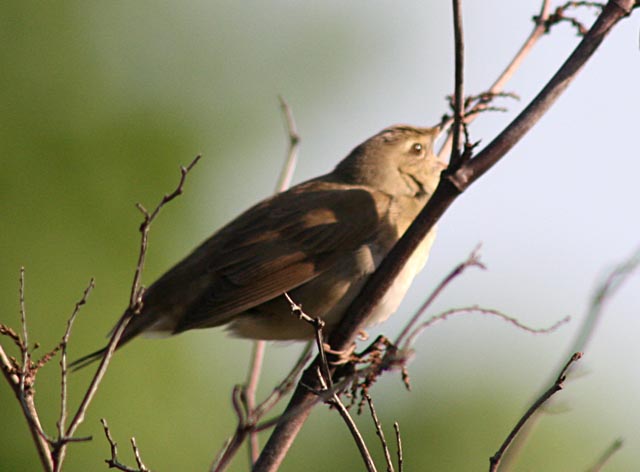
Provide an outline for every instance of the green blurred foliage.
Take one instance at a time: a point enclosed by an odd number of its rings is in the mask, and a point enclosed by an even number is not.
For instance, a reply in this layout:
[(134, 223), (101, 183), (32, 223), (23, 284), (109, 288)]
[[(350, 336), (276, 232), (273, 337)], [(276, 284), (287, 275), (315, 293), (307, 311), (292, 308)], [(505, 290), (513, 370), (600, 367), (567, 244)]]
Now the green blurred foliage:
[[(3, 2), (0, 8), (0, 245), (0, 322), (18, 327), (18, 275), (20, 266), (26, 266), (26, 301), (31, 340), (41, 342), (41, 353), (58, 341), (74, 305), (92, 276), (98, 283), (76, 324), (70, 351), (72, 359), (98, 347), (127, 302), (137, 251), (140, 216), (133, 204), (139, 201), (149, 209), (178, 182), (178, 169), (201, 151), (205, 156), (188, 180), (185, 195), (167, 207), (154, 227), (145, 278), (148, 283), (233, 214), (271, 191), (285, 143), (275, 97), (280, 92), (294, 101), (302, 123), (311, 123), (327, 100), (338, 100), (331, 91), (339, 84), (356, 94), (362, 81), (378, 81), (383, 91), (385, 62), (368, 66), (363, 50), (372, 46), (379, 54), (390, 52), (392, 34), (410, 20), (379, 9), (376, 29), (387, 19), (391, 29), (373, 34), (361, 4), (348, 8), (335, 1), (322, 8), (285, 1), (250, 6), (235, 2)], [(107, 417), (124, 461), (133, 464), (127, 439), (135, 435), (147, 465), (156, 470), (205, 470), (236, 424), (229, 400), (232, 384), (243, 382), (250, 349), (247, 342), (229, 339), (222, 330), (209, 330), (158, 342), (138, 341), (116, 356), (79, 435), (93, 435), (93, 441), (70, 447), (66, 471), (104, 470), (108, 449), (97, 420)], [(404, 392), (394, 375), (373, 390), (388, 439), (393, 437), (392, 423), (399, 420), (404, 436), (406, 470), (484, 470), (489, 458), (530, 398), (525, 394), (512, 395), (516, 385), (496, 385), (496, 375), (479, 384), (455, 377), (425, 356), (415, 361), (414, 393)], [(361, 463), (347, 431), (336, 413), (318, 407), (286, 460), (283, 470), (360, 470)], [(573, 431), (567, 418), (543, 429), (524, 458), (527, 470), (576, 470), (590, 463), (610, 438), (594, 437)], [(40, 471), (32, 442), (11, 391), (0, 384), (0, 471)], [(54, 362), (40, 373), (36, 387), (38, 404), (46, 430), (53, 434), (58, 409), (58, 374)], [(298, 348), (286, 345), (269, 351), (263, 393), (285, 373)], [(89, 369), (70, 377), (70, 403), (76, 405), (91, 373)], [(370, 421), (364, 416), (358, 419), (380, 465), (381, 457)], [(566, 454), (559, 439), (570, 437), (590, 454)], [(496, 361), (488, 356), (486, 364), (456, 371), (471, 378)], [(536, 390), (540, 380), (522, 374), (525, 393)], [(246, 470), (246, 456), (242, 450), (230, 470)], [(425, 16), (434, 33), (438, 18)], [(338, 158), (320, 163), (326, 171)], [(426, 67), (418, 59), (409, 67)]]

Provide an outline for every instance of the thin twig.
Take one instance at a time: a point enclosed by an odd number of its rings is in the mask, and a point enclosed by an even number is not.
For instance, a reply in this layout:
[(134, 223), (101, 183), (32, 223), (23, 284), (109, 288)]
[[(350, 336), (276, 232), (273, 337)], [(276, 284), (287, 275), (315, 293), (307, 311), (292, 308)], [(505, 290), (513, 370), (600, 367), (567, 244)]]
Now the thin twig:
[(233, 437), (230, 437), (224, 442), (222, 447), (212, 462), (211, 466), (210, 467), (210, 472), (214, 472), (226, 453), (226, 451), (230, 445), (233, 440)]
[(279, 417), (257, 424), (260, 419), (276, 405), (278, 401), (292, 389), (304, 365), (309, 361), (313, 342), (308, 342), (298, 360), (290, 372), (273, 390), (262, 403), (258, 404), (253, 411), (249, 414), (241, 387), (236, 386), (232, 393), (232, 405), (238, 419), (238, 423), (232, 436), (226, 440), (221, 449), (212, 462), (210, 468), (211, 472), (221, 472), (226, 468), (248, 434), (255, 434), (272, 427), (277, 423)]
[(474, 305), (467, 307), (449, 309), (433, 317), (417, 326), (408, 336), (406, 341), (402, 349), (406, 349), (414, 344), (415, 338), (425, 329), (433, 325), (450, 317), (462, 314), (475, 313), (497, 317), (507, 322), (524, 331), (535, 334), (547, 334), (556, 330), (561, 326), (569, 322), (571, 318), (567, 316), (557, 321), (548, 327), (538, 328), (533, 328), (522, 323), (516, 318), (508, 315), (498, 310), (479, 307)]
[[(327, 402), (336, 408), (349, 430), (356, 443), (364, 462), (368, 472), (376, 472), (377, 470), (375, 464), (363, 438), (348, 410), (339, 398), (338, 394), (334, 392), (331, 397)], [(326, 391), (331, 388), (326, 384), (322, 374), (318, 370), (318, 377), (322, 387)]]
[(394, 426), (397, 448), (398, 468), (398, 472), (403, 472), (403, 453), (401, 436), (399, 424), (398, 422), (394, 422)]
[(14, 391), (20, 403), (25, 417), (29, 426), (29, 430), (36, 446), (37, 452), (45, 471), (54, 471), (55, 464), (51, 452), (51, 446), (53, 439), (48, 436), (43, 429), (39, 419), (38, 413), (35, 404), (33, 394), (26, 394), (20, 391), (16, 388)]
[[(549, 17), (550, 5), (550, 0), (544, 0), (541, 6), (540, 13), (534, 18), (534, 27), (530, 34), (511, 61), (486, 92), (490, 96), (499, 96), (503, 91), (506, 84), (512, 77), (532, 50), (535, 45), (541, 37), (545, 34), (546, 30), (545, 23)], [(450, 154), (453, 140), (452, 134), (450, 132), (438, 155), (442, 157)], [(478, 110), (487, 105), (480, 104), (466, 112), (465, 121), (468, 125), (476, 118)]]
[[(300, 140), (292, 110), (288, 103), (282, 96), (278, 96), (284, 119), (289, 142), (287, 153), (275, 190), (276, 193), (284, 191), (289, 188), (297, 162), (298, 151)], [(266, 346), (266, 342), (262, 340), (254, 341), (252, 353), (245, 390), (245, 395), (247, 414), (253, 418), (256, 407), (256, 394), (261, 372)], [(259, 454), (259, 439), (256, 431), (249, 432), (249, 456), (251, 466), (256, 461)], [(259, 419), (255, 417), (255, 422)]]
[[(636, 249), (630, 256), (617, 265), (594, 291), (588, 311), (573, 342), (564, 358), (574, 352), (584, 352), (588, 347), (589, 343), (595, 332), (607, 304), (629, 278), (640, 266), (640, 249)], [(534, 431), (537, 421), (530, 421), (527, 428), (522, 431), (509, 449), (502, 462), (507, 466), (515, 462), (520, 452), (524, 447), (529, 437)], [(537, 411), (536, 416), (542, 415), (542, 411)], [(550, 378), (545, 384), (551, 382), (554, 378)], [(562, 364), (557, 369), (562, 370)], [(571, 374), (572, 367), (567, 374)]]
[(178, 184), (175, 190), (169, 194), (165, 194), (160, 202), (150, 214), (139, 202), (136, 206), (144, 216), (144, 220), (140, 227), (141, 238), (141, 242), (138, 260), (131, 288), (129, 306), (133, 311), (138, 312), (142, 309), (142, 297), (141, 284), (142, 272), (144, 268), (148, 244), (148, 236), (151, 224), (165, 205), (182, 194), (188, 173), (198, 162), (202, 156), (198, 154), (187, 167), (181, 166), (180, 169), (181, 176)]
[(594, 465), (587, 470), (587, 472), (600, 472), (615, 454), (615, 453), (621, 449), (624, 443), (623, 438), (618, 438), (608, 447), (598, 459)]
[(468, 267), (477, 267), (482, 269), (486, 268), (480, 260), (479, 254), (480, 246), (477, 246), (468, 257), (468, 258), (453, 269), (438, 285), (405, 326), (394, 342), (396, 346), (400, 345), (405, 337), (410, 333), (425, 311), (448, 285), (452, 281), (463, 273)]
[(20, 388), (23, 392), (25, 388), (25, 380), (29, 369), (30, 357), (28, 346), (28, 335), (25, 300), (25, 267), (20, 267), (19, 290), (19, 306), (22, 334), (22, 342), (20, 343), (20, 347), (22, 360), (22, 364), (21, 368), (22, 374), (20, 377)]
[[(262, 340), (253, 341), (253, 346), (246, 384), (243, 396), (246, 402), (247, 415), (252, 415), (256, 408), (256, 394), (261, 372), (266, 346), (266, 342)], [(256, 461), (259, 454), (259, 440), (257, 432), (251, 431), (249, 434), (249, 458), (251, 466)]]
[(126, 472), (151, 472), (143, 463), (136, 443), (135, 438), (131, 438), (132, 447), (138, 468), (132, 468), (120, 462), (118, 458), (117, 444), (114, 440), (108, 426), (107, 422), (104, 418), (99, 421), (101, 421), (105, 435), (110, 446), (111, 458), (105, 460), (109, 467), (110, 468), (114, 468)]
[(369, 472), (376, 472), (376, 468), (372, 458), (366, 446), (366, 444), (356, 425), (348, 411), (337, 395), (333, 396), (331, 403), (337, 410), (345, 422), (355, 441), (362, 457), (366, 467)]
[(488, 92), (494, 95), (503, 91), (505, 85), (511, 78), (518, 69), (526, 57), (532, 50), (535, 44), (545, 32), (545, 28), (544, 24), (548, 18), (550, 10), (550, 0), (542, 0), (539, 14), (534, 19), (534, 27), (529, 35), (521, 47), (504, 70), (494, 82), (488, 90)]
[(387, 467), (387, 472), (394, 472), (393, 462), (392, 462), (390, 453), (383, 430), (375, 409), (371, 396), (367, 393), (364, 394), (365, 398), (368, 404), (372, 418), (373, 419), (377, 434), (380, 440), (381, 444), (384, 454)]
[(58, 436), (58, 443), (54, 449), (54, 453), (56, 466), (56, 470), (60, 470), (64, 461), (65, 448), (61, 446), (70, 439), (65, 436), (65, 425), (67, 421), (67, 411), (68, 399), (67, 382), (68, 378), (67, 359), (67, 349), (73, 325), (76, 318), (82, 306), (86, 304), (89, 296), (95, 285), (95, 280), (91, 278), (87, 287), (86, 287), (80, 300), (75, 304), (73, 312), (67, 321), (67, 325), (60, 344), (61, 351), (60, 362), (59, 361), (61, 378), (60, 399), (60, 414), (57, 422)]
[(324, 322), (318, 317), (311, 317), (303, 311), (301, 306), (294, 302), (286, 291), (284, 295), (291, 307), (292, 314), (301, 320), (309, 324), (314, 328), (315, 338), (321, 361), (317, 370), (317, 374), (321, 387), (320, 392), (314, 392), (320, 397), (325, 397), (325, 401), (336, 408), (346, 424), (354, 439), (367, 468), (368, 472), (376, 472), (375, 465), (362, 436), (347, 409), (340, 399), (338, 393), (338, 389), (335, 388), (325, 350), (325, 345), (323, 335)]
[(276, 192), (281, 192), (289, 188), (297, 162), (298, 152), (300, 140), (292, 110), (286, 100), (282, 96), (278, 96), (285, 121), (286, 128), (289, 142), (287, 154), (276, 188)]
[(607, 304), (624, 284), (640, 267), (640, 247), (634, 251), (634, 252), (615, 267), (594, 291), (588, 312), (578, 333), (570, 349), (570, 352), (585, 351), (592, 337), (603, 314)]
[(313, 327), (315, 336), (316, 343), (321, 361), (320, 368), (324, 381), (328, 384), (327, 389), (333, 389), (333, 384), (332, 375), (331, 375), (328, 361), (326, 355), (323, 332), (324, 322), (320, 317), (311, 317), (302, 310), (302, 306), (294, 302), (287, 292), (283, 294), (289, 303), (292, 314), (301, 320), (309, 324)]
[(297, 361), (289, 373), (254, 410), (254, 415), (257, 419), (261, 418), (275, 406), (279, 400), (291, 390), (295, 386), (295, 382), (299, 376), (304, 367), (310, 359), (313, 345), (313, 341), (308, 341), (303, 349)]
[(226, 441), (222, 451), (217, 456), (209, 469), (213, 472), (220, 472), (224, 471), (244, 441), (246, 437), (250, 432), (254, 431), (253, 424), (249, 423), (248, 415), (244, 408), (246, 404), (243, 398), (243, 386), (235, 385), (232, 394), (232, 406), (237, 418), (237, 425), (233, 435)]
[(292, 314), (301, 320), (311, 325), (314, 329), (315, 337), (320, 359), (320, 364), (317, 370), (317, 374), (321, 387), (321, 391), (315, 392), (320, 398), (325, 397), (325, 402), (335, 407), (345, 422), (355, 441), (362, 458), (369, 472), (376, 472), (376, 468), (365, 442), (353, 419), (339, 397), (338, 390), (333, 382), (332, 375), (326, 355), (323, 333), (324, 322), (318, 317), (311, 317), (303, 311), (301, 306), (295, 303), (285, 291), (284, 295), (291, 307)]
[(454, 107), (454, 120), (452, 130), (452, 146), (450, 158), (450, 167), (455, 170), (462, 162), (462, 155), (460, 151), (460, 137), (464, 119), (464, 39), (462, 19), (462, 7), (461, 0), (452, 0), (453, 12), (454, 38), (455, 62)]
[(563, 388), (563, 383), (566, 378), (566, 374), (570, 367), (582, 357), (582, 353), (578, 352), (573, 354), (560, 373), (553, 384), (537, 399), (533, 403), (520, 419), (516, 425), (509, 434), (498, 450), (490, 459), (490, 472), (497, 471), (503, 455), (525, 423), (550, 397)]
[(202, 155), (197, 155), (187, 167), (180, 167), (181, 176), (177, 187), (172, 193), (164, 196), (150, 215), (142, 206), (138, 205), (144, 215), (144, 220), (140, 227), (141, 237), (140, 251), (132, 285), (129, 308), (115, 327), (99, 366), (67, 430), (66, 436), (71, 437), (82, 422), (89, 406), (103, 378), (110, 363), (113, 353), (117, 347), (121, 337), (131, 318), (142, 309), (142, 301), (141, 278), (148, 245), (148, 234), (151, 225), (162, 208), (171, 201), (182, 194), (187, 175), (200, 159)]
[(132, 449), (133, 451), (137, 466), (141, 472), (150, 471), (143, 462), (140, 453), (139, 449), (137, 445), (135, 437), (132, 437), (131, 440)]
[(35, 372), (38, 368), (33, 366), (28, 345), (28, 332), (26, 314), (25, 291), (25, 269), (21, 266), (19, 280), (19, 308), (22, 336), (18, 335), (15, 331), (5, 325), (0, 325), (0, 334), (11, 338), (18, 348), (21, 354), (21, 360), (20, 364), (13, 357), (9, 357), (0, 345), (0, 355), (1, 369), (20, 405), (36, 448), (41, 463), (45, 471), (53, 471), (54, 465), (50, 447), (51, 439), (44, 431), (40, 422), (34, 399), (33, 385)]

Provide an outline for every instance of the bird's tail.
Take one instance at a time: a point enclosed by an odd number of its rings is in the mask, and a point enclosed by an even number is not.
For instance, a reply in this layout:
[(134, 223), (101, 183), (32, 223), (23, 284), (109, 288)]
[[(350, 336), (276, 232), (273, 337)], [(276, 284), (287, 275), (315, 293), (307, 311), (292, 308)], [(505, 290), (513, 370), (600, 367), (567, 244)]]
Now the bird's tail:
[(107, 346), (101, 349), (91, 353), (73, 361), (69, 365), (72, 371), (76, 371), (89, 365), (103, 357), (107, 350)]
[[(85, 367), (102, 358), (108, 350), (108, 343), (105, 347), (75, 360), (68, 365), (74, 371), (78, 370)], [(140, 327), (134, 323), (132, 318), (122, 333), (116, 347), (116, 350), (120, 348), (138, 334), (140, 330)], [(118, 324), (108, 333), (110, 339), (118, 325)], [(128, 315), (129, 311), (127, 310), (123, 315), (123, 317)]]

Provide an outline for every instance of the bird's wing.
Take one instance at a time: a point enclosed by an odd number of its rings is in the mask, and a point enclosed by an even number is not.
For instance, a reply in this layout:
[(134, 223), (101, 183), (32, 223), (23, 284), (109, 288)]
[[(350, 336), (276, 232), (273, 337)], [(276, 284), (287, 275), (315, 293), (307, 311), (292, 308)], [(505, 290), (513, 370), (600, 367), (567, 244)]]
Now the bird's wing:
[(370, 189), (311, 181), (262, 202), (244, 213), (205, 242), (189, 257), (195, 264), (184, 261), (195, 270), (198, 264), (206, 266), (206, 281), (202, 295), (187, 306), (174, 331), (220, 325), (226, 323), (235, 315), (274, 298), (311, 280), (332, 267), (335, 263), (367, 242), (372, 241), (383, 227), (389, 203), (387, 195), (379, 194), (374, 198)]

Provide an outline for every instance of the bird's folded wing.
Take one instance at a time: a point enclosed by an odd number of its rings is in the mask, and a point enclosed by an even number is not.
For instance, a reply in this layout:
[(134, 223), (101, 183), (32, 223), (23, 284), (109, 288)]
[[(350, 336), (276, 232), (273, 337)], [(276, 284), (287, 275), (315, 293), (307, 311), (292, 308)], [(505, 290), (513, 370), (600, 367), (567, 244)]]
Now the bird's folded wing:
[(187, 306), (175, 330), (177, 332), (189, 329), (224, 324), (237, 314), (268, 301), (313, 279), (366, 243), (375, 239), (379, 231), (383, 230), (389, 203), (386, 195), (372, 195), (371, 190), (334, 184), (321, 184), (311, 181), (263, 202), (250, 209), (202, 244), (185, 262), (190, 265), (189, 259), (206, 266), (204, 289), (200, 297)]

